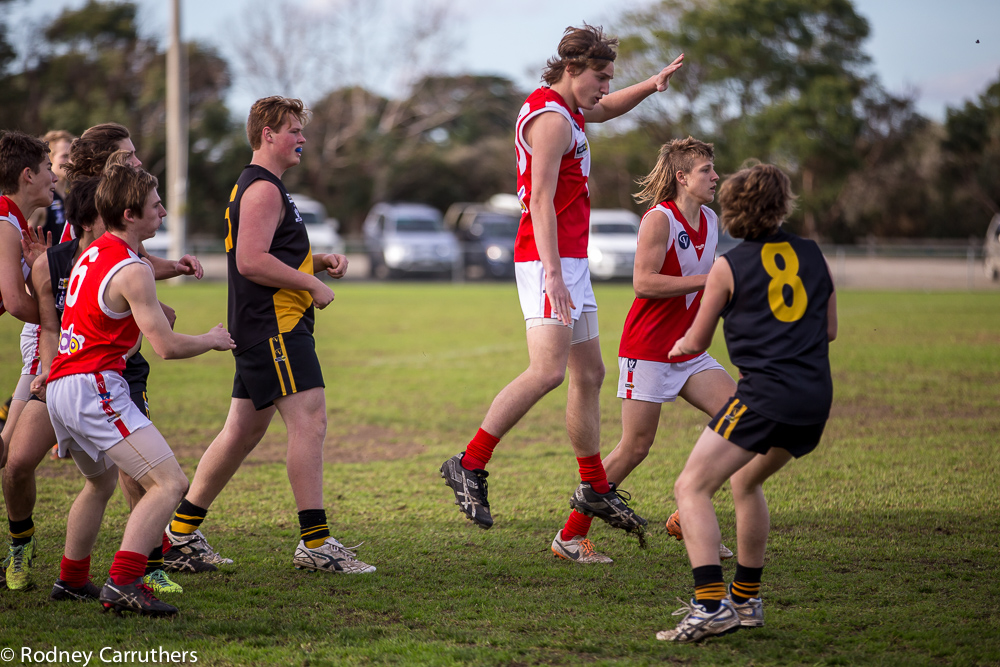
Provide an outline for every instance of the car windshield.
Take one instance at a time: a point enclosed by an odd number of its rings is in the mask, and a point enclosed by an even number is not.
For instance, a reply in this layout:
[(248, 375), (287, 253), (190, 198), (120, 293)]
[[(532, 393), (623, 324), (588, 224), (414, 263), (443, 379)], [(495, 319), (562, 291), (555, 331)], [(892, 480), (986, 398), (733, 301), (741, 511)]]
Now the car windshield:
[(476, 221), (476, 225), (480, 225), (482, 230), (480, 236), (495, 237), (505, 237), (514, 238), (517, 234), (519, 223), (519, 219), (512, 216), (491, 215), (487, 216), (480, 216)]
[(396, 220), (396, 232), (432, 232), (442, 230), (442, 224), (440, 220), (429, 218), (400, 218)]
[(299, 213), (304, 225), (315, 225), (320, 223), (318, 217), (315, 213), (309, 212), (304, 212), (300, 210)]
[(637, 235), (638, 229), (634, 224), (625, 222), (610, 222), (606, 223), (594, 223), (591, 227), (591, 232), (597, 234), (622, 234)]

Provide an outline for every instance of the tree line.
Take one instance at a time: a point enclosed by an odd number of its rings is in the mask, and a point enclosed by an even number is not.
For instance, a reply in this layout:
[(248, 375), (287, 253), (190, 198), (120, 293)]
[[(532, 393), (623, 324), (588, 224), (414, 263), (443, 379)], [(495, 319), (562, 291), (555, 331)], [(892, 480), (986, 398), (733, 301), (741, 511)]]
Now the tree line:
[[(605, 29), (621, 38), (616, 80), (627, 82), (686, 53), (685, 67), (671, 82), (672, 92), (648, 100), (630, 120), (590, 134), (593, 158), (591, 190), (593, 206), (638, 209), (632, 199), (636, 179), (650, 170), (661, 142), (690, 134), (715, 144), (719, 174), (733, 172), (749, 157), (775, 163), (791, 174), (800, 205), (789, 224), (794, 231), (844, 244), (870, 237), (979, 237), (993, 214), (1000, 212), (1000, 75), (975, 99), (948, 110), (942, 124), (919, 115), (911, 97), (890, 94), (880, 83), (863, 48), (870, 28), (849, 0), (663, 0), (654, 6), (622, 15)], [(270, 10), (275, 18), (246, 26), (235, 66), (266, 94), (295, 85), (296, 78), (311, 80), (309, 142), (301, 166), (285, 175), (290, 190), (311, 194), (341, 221), (343, 234), (356, 234), (367, 210), (378, 200), (404, 200), (428, 203), (443, 210), (455, 201), (479, 201), (514, 188), (513, 121), (527, 93), (505, 77), (435, 72), (429, 44), (441, 44), (449, 29), (445, 6), (434, 6), (406, 24), (406, 39), (389, 37), (393, 50), (380, 72), (369, 58), (367, 76), (395, 77), (400, 96), (386, 96), (366, 86), (357, 67), (327, 68), (333, 56), (300, 35), (305, 24), (318, 32), (339, 30), (338, 50), (356, 57), (373, 38), (379, 2), (341, 4), (340, 14), (311, 17), (286, 0), (274, 0), (245, 15), (260, 20)], [(26, 45), (15, 44), (3, 7), (13, 0), (0, 0), (0, 126), (40, 134), (54, 128), (78, 134), (95, 123), (117, 121), (129, 127), (146, 168), (165, 182), (165, 51), (156, 39), (140, 32), (135, 3), (90, 1), (79, 9), (68, 9), (36, 30)], [(188, 234), (222, 238), (228, 194), (250, 152), (241, 122), (247, 111), (225, 106), (235, 67), (209, 44), (187, 43), (190, 114)], [(263, 29), (281, 37), (283, 19), (299, 39), (263, 39)]]

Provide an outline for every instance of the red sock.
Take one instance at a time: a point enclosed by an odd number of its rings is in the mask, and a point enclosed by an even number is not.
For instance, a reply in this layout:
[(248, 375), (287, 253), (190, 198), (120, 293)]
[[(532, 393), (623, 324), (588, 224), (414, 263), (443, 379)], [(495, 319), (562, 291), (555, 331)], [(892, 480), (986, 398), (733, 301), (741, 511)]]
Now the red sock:
[(83, 559), (79, 560), (72, 560), (63, 555), (60, 565), (60, 572), (59, 579), (66, 583), (70, 588), (81, 588), (89, 579), (89, 571), (91, 558), (89, 555)]
[(488, 463), (492, 456), (493, 451), (499, 442), (499, 438), (497, 438), (480, 428), (475, 436), (470, 442), (466, 449), (465, 454), (462, 460), (462, 467), (468, 470), (484, 469)]
[(116, 585), (128, 585), (144, 575), (148, 557), (147, 555), (128, 551), (116, 551), (112, 565), (109, 571), (109, 575)]
[(574, 537), (586, 538), (592, 523), (592, 518), (574, 510), (571, 512), (560, 537), (563, 540), (569, 540)]
[(164, 531), (162, 538), (162, 550), (165, 555), (172, 545), (167, 535)]
[(600, 454), (596, 454), (588, 457), (577, 457), (582, 482), (589, 482), (593, 489), (600, 494), (605, 494), (609, 492), (610, 488)]

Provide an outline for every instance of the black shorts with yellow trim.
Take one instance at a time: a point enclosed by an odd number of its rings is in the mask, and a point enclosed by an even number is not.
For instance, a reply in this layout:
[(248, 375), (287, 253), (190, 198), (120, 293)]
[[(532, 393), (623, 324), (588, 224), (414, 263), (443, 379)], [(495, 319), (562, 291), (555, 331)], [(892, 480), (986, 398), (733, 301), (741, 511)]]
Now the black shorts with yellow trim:
[(314, 338), (309, 332), (293, 332), (280, 334), (255, 345), (235, 356), (236, 369), (232, 397), (251, 400), (258, 411), (271, 406), (276, 399), (317, 387), (325, 387), (320, 364), (316, 354)]
[(765, 417), (753, 411), (738, 398), (732, 397), (708, 424), (708, 428), (739, 447), (760, 454), (766, 454), (773, 446), (788, 450), (796, 459), (813, 451), (819, 443), (825, 427), (826, 421), (817, 424), (797, 425), (778, 422)]

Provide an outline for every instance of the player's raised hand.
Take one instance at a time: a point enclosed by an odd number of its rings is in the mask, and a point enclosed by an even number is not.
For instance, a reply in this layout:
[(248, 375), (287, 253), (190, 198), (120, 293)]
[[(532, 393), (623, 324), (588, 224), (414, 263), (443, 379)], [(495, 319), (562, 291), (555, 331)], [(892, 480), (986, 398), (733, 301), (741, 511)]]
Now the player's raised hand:
[(21, 239), (22, 253), (26, 263), (29, 268), (33, 265), (34, 261), (52, 245), (52, 239), (51, 232), (47, 233), (44, 241), (35, 229), (29, 226), (26, 231), (22, 233)]
[(228, 351), (234, 349), (236, 345), (228, 331), (220, 322), (206, 334), (212, 342), (212, 349), (220, 351)]
[(668, 88), (669, 80), (674, 73), (681, 68), (683, 64), (684, 54), (681, 54), (669, 65), (663, 68), (655, 77), (656, 88), (658, 92), (663, 92)]

